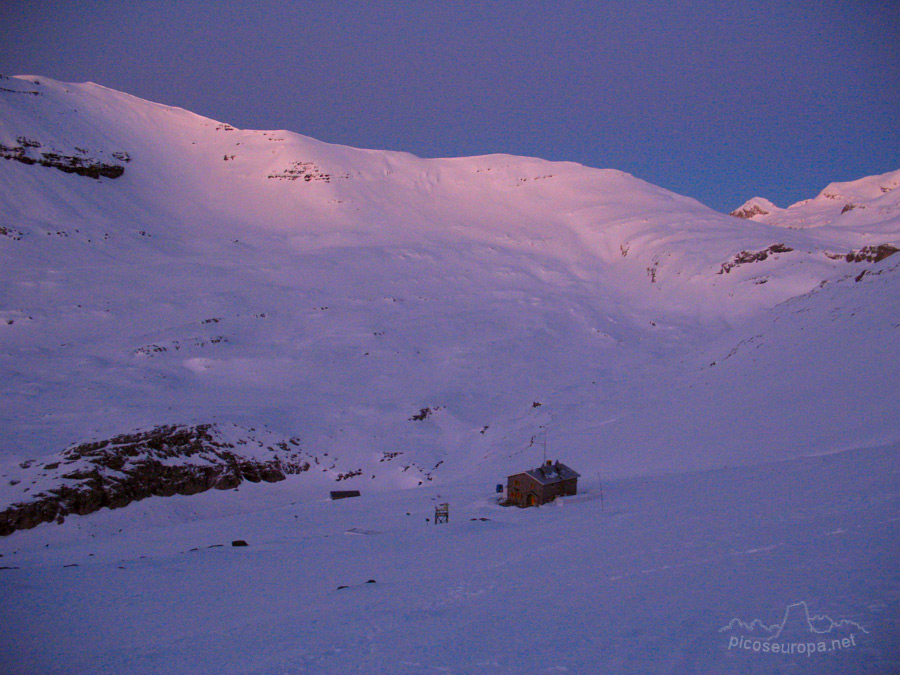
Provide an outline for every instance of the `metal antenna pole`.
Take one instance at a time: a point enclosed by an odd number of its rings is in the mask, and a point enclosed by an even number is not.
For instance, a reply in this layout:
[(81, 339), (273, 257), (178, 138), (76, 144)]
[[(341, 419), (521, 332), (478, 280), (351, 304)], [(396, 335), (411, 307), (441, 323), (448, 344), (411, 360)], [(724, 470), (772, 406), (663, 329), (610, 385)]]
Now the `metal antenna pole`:
[(547, 430), (545, 427), (545, 435), (543, 447), (543, 465), (546, 465), (547, 443)]

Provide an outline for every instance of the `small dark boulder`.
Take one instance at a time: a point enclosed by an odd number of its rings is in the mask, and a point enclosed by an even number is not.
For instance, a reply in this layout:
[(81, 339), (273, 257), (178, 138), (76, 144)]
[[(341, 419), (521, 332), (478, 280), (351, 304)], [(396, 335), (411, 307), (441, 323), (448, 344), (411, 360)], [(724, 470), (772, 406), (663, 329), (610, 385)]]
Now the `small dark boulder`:
[(231, 543), (232, 547), (247, 547), (248, 545), (246, 541), (242, 540), (233, 540)]

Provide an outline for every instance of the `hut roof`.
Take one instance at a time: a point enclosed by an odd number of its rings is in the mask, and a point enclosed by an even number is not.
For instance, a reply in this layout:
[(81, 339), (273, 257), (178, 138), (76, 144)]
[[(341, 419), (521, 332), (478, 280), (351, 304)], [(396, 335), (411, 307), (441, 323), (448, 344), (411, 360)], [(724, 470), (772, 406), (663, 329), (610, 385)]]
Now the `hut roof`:
[(535, 469), (530, 470), (524, 473), (544, 485), (550, 484), (573, 478), (578, 478), (580, 474), (564, 464), (558, 461), (552, 464), (549, 462)]

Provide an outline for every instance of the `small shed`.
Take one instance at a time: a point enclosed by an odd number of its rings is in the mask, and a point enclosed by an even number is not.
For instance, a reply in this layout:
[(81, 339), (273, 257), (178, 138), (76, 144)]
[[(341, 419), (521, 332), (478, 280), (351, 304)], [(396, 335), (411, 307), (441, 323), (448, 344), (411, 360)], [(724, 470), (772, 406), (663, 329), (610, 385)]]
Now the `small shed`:
[(535, 469), (508, 476), (506, 505), (513, 505), (521, 507), (538, 506), (552, 501), (558, 496), (575, 495), (577, 491), (577, 480), (580, 474), (557, 460), (555, 463), (548, 460), (545, 464)]
[(342, 491), (330, 491), (330, 496), (331, 500), (337, 500), (356, 497), (360, 496), (360, 490), (344, 490)]

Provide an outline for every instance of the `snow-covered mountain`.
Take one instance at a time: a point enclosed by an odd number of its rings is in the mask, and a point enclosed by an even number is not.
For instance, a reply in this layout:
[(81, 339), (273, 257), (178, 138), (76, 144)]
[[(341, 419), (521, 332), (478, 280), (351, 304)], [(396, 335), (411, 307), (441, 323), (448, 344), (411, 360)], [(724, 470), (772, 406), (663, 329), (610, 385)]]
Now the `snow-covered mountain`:
[(801, 201), (783, 209), (764, 198), (754, 197), (730, 214), (758, 222), (796, 229), (814, 228), (828, 225), (865, 232), (872, 236), (893, 236), (896, 232), (896, 221), (900, 214), (900, 169), (882, 175), (865, 177), (855, 181), (831, 183), (814, 198)]
[[(896, 360), (887, 359), (872, 375), (872, 357), (892, 348), (897, 259), (867, 254), (900, 245), (899, 172), (828, 187), (818, 198), (786, 210), (741, 221), (620, 172), (511, 156), (424, 160), (405, 154), (328, 145), (287, 131), (248, 131), (94, 85), (17, 76), (0, 81), (2, 255), (5, 279), (0, 312), (4, 398), (0, 449), (12, 464), (60, 452), (68, 445), (159, 425), (226, 422), (299, 437), (308, 451), (334, 457), (333, 475), (359, 472), (351, 483), (401, 485), (469, 473), (499, 475), (536, 458), (535, 437), (580, 466), (616, 475), (711, 466), (896, 440), (900, 427), (864, 422), (873, 409), (894, 414)], [(786, 406), (812, 377), (819, 383), (815, 414), (801, 406)], [(760, 423), (791, 430), (788, 436), (747, 439)], [(849, 305), (862, 305), (850, 319), (833, 319)], [(852, 324), (852, 346), (833, 339)], [(765, 352), (772, 361), (762, 373), (753, 361)], [(401, 452), (404, 462), (383, 462)]]
[[(286, 131), (250, 131), (101, 87), (24, 76), (0, 78), (0, 508), (1, 649), (9, 672), (456, 673), (569, 672), (893, 672), (900, 664), (896, 575), (900, 393), (900, 171), (829, 186), (817, 198), (783, 209), (757, 197), (729, 216), (618, 171), (504, 155), (439, 160), (331, 145)], [(544, 452), (581, 472), (578, 495), (539, 509), (502, 509), (494, 499), (494, 485), (541, 462)], [(836, 649), (825, 634), (800, 635), (804, 654), (755, 654), (756, 626), (768, 626), (802, 605), (811, 631), (842, 625)], [(434, 504), (450, 502), (450, 524), (432, 526)], [(335, 489), (362, 491), (359, 499), (326, 500)], [(810, 639), (829, 647), (827, 655), (806, 655)]]

